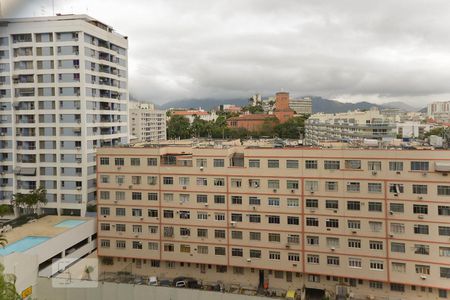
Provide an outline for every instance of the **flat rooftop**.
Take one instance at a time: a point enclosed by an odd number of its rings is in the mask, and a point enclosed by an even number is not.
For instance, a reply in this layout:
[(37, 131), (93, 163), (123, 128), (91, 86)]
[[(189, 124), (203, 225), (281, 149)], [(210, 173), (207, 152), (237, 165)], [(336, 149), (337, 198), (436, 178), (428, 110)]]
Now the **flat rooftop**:
[(52, 238), (77, 226), (88, 221), (92, 221), (96, 219), (92, 218), (74, 217), (68, 216), (46, 216), (39, 219), (30, 222), (18, 227), (13, 228), (11, 231), (4, 233), (4, 235), (8, 242), (7, 246), (13, 243), (22, 239), (30, 236), (39, 237), (45, 237)]

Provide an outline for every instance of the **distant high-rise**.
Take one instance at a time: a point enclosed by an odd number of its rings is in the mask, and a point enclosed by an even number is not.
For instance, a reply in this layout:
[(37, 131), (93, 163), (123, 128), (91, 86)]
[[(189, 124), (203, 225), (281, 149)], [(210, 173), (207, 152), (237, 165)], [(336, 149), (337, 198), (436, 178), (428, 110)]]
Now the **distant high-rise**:
[(303, 97), (305, 98), (297, 99), (290, 99), (289, 102), (289, 107), (294, 110), (297, 114), (312, 114), (312, 99), (309, 97)]
[(26, 193), (39, 186), (46, 187), (48, 202), (44, 211), (49, 214), (85, 215), (87, 202), (96, 200), (96, 167), (95, 148), (103, 146), (114, 146), (128, 141), (128, 129), (127, 38), (114, 32), (112, 28), (86, 15), (59, 15), (50, 17), (3, 19), (0, 34), (0, 168), (1, 176), (0, 203), (8, 203), (14, 193)]
[(129, 108), (131, 134), (132, 138), (138, 141), (162, 141), (166, 140), (166, 111), (154, 110), (154, 104), (148, 103), (130, 102), (130, 110)]

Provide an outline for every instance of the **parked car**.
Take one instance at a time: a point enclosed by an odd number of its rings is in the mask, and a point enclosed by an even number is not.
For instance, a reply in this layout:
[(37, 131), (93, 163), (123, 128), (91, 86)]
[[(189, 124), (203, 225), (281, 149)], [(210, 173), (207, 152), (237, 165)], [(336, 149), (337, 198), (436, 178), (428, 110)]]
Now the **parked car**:
[(163, 279), (159, 281), (159, 286), (163, 286), (168, 287), (172, 286), (172, 281), (167, 279)]
[(173, 284), (177, 287), (185, 287), (193, 289), (197, 289), (201, 287), (196, 279), (189, 277), (187, 277), (181, 276), (176, 278), (172, 281), (176, 284)]

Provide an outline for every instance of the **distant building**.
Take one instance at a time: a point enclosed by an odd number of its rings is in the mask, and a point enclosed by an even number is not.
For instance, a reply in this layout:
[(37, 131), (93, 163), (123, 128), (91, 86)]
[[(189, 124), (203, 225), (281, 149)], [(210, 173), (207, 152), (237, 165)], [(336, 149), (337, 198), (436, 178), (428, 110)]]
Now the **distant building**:
[(262, 105), (262, 99), (260, 94), (258, 93), (254, 95), (249, 98), (249, 105), (252, 106)]
[(172, 111), (171, 115), (173, 116), (177, 115), (186, 117), (189, 121), (191, 123), (193, 123), (194, 119), (197, 117), (205, 121), (215, 121), (218, 117), (215, 111), (208, 112), (200, 108), (197, 110), (180, 110)]
[(274, 114), (279, 121), (280, 123), (284, 123), (294, 116), (294, 110), (292, 110), (289, 106), (289, 93), (287, 92), (278, 92), (277, 94), (276, 92), (275, 107)]
[(427, 116), (435, 122), (440, 123), (450, 123), (450, 101), (445, 101), (447, 102), (435, 102), (428, 104), (427, 109)]
[(368, 139), (374, 139), (391, 138), (396, 137), (395, 124), (382, 115), (377, 108), (366, 111), (350, 111), (346, 113), (327, 114), (323, 113), (314, 114), (306, 121), (305, 128), (305, 143), (309, 145), (316, 145), (324, 141), (354, 141)]
[(424, 134), (428, 132), (435, 127), (435, 126), (436, 125), (417, 122), (406, 122), (402, 123), (396, 123), (396, 127), (397, 135), (402, 138), (416, 138), (423, 137)]
[(231, 104), (223, 104), (219, 106), (219, 110), (221, 111), (228, 112), (240, 112), (242, 107)]
[(312, 100), (309, 96), (304, 98), (298, 99), (290, 99), (289, 102), (289, 107), (294, 110), (296, 114), (301, 114), (305, 115), (308, 114), (312, 114)]
[(154, 109), (154, 104), (148, 103), (130, 102), (129, 116), (130, 120), (131, 136), (132, 140), (143, 141), (161, 141), (166, 140), (166, 112), (157, 110)]

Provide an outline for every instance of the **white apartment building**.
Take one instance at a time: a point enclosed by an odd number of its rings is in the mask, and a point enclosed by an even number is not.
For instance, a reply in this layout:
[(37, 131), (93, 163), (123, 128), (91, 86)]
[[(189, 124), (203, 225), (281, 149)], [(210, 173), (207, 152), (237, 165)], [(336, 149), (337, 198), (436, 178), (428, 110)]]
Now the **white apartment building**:
[(366, 139), (375, 139), (392, 138), (396, 136), (395, 128), (395, 124), (390, 121), (387, 117), (381, 114), (377, 108), (366, 111), (351, 111), (344, 113), (329, 114), (323, 113), (318, 113), (313, 115), (306, 121), (305, 128), (305, 142), (309, 145), (316, 145), (324, 141), (360, 141)]
[(447, 101), (443, 102), (435, 102), (428, 104), (427, 109), (427, 113), (428, 117), (432, 118), (434, 121), (442, 123), (446, 123), (450, 122), (450, 101)]
[(296, 99), (290, 99), (289, 102), (289, 107), (295, 111), (297, 115), (298, 114), (312, 114), (312, 99), (309, 97), (304, 97), (306, 98)]
[(129, 111), (130, 117), (130, 124), (131, 134), (134, 139), (138, 141), (162, 141), (166, 140), (166, 111), (158, 110), (154, 110), (154, 104), (148, 103), (130, 102), (130, 107)]
[(419, 138), (424, 136), (424, 134), (428, 132), (436, 126), (434, 124), (430, 124), (418, 122), (404, 122), (402, 123), (396, 123), (396, 129), (398, 137), (405, 138)]
[(95, 152), (97, 147), (119, 145), (128, 141), (128, 128), (127, 37), (115, 33), (112, 28), (86, 15), (59, 15), (50, 17), (3, 19), (0, 35), (0, 203), (8, 203), (14, 193), (26, 193), (39, 186), (44, 186), (47, 190), (48, 205), (44, 209), (47, 214), (72, 215), (85, 215), (87, 202), (96, 200), (96, 181)]

